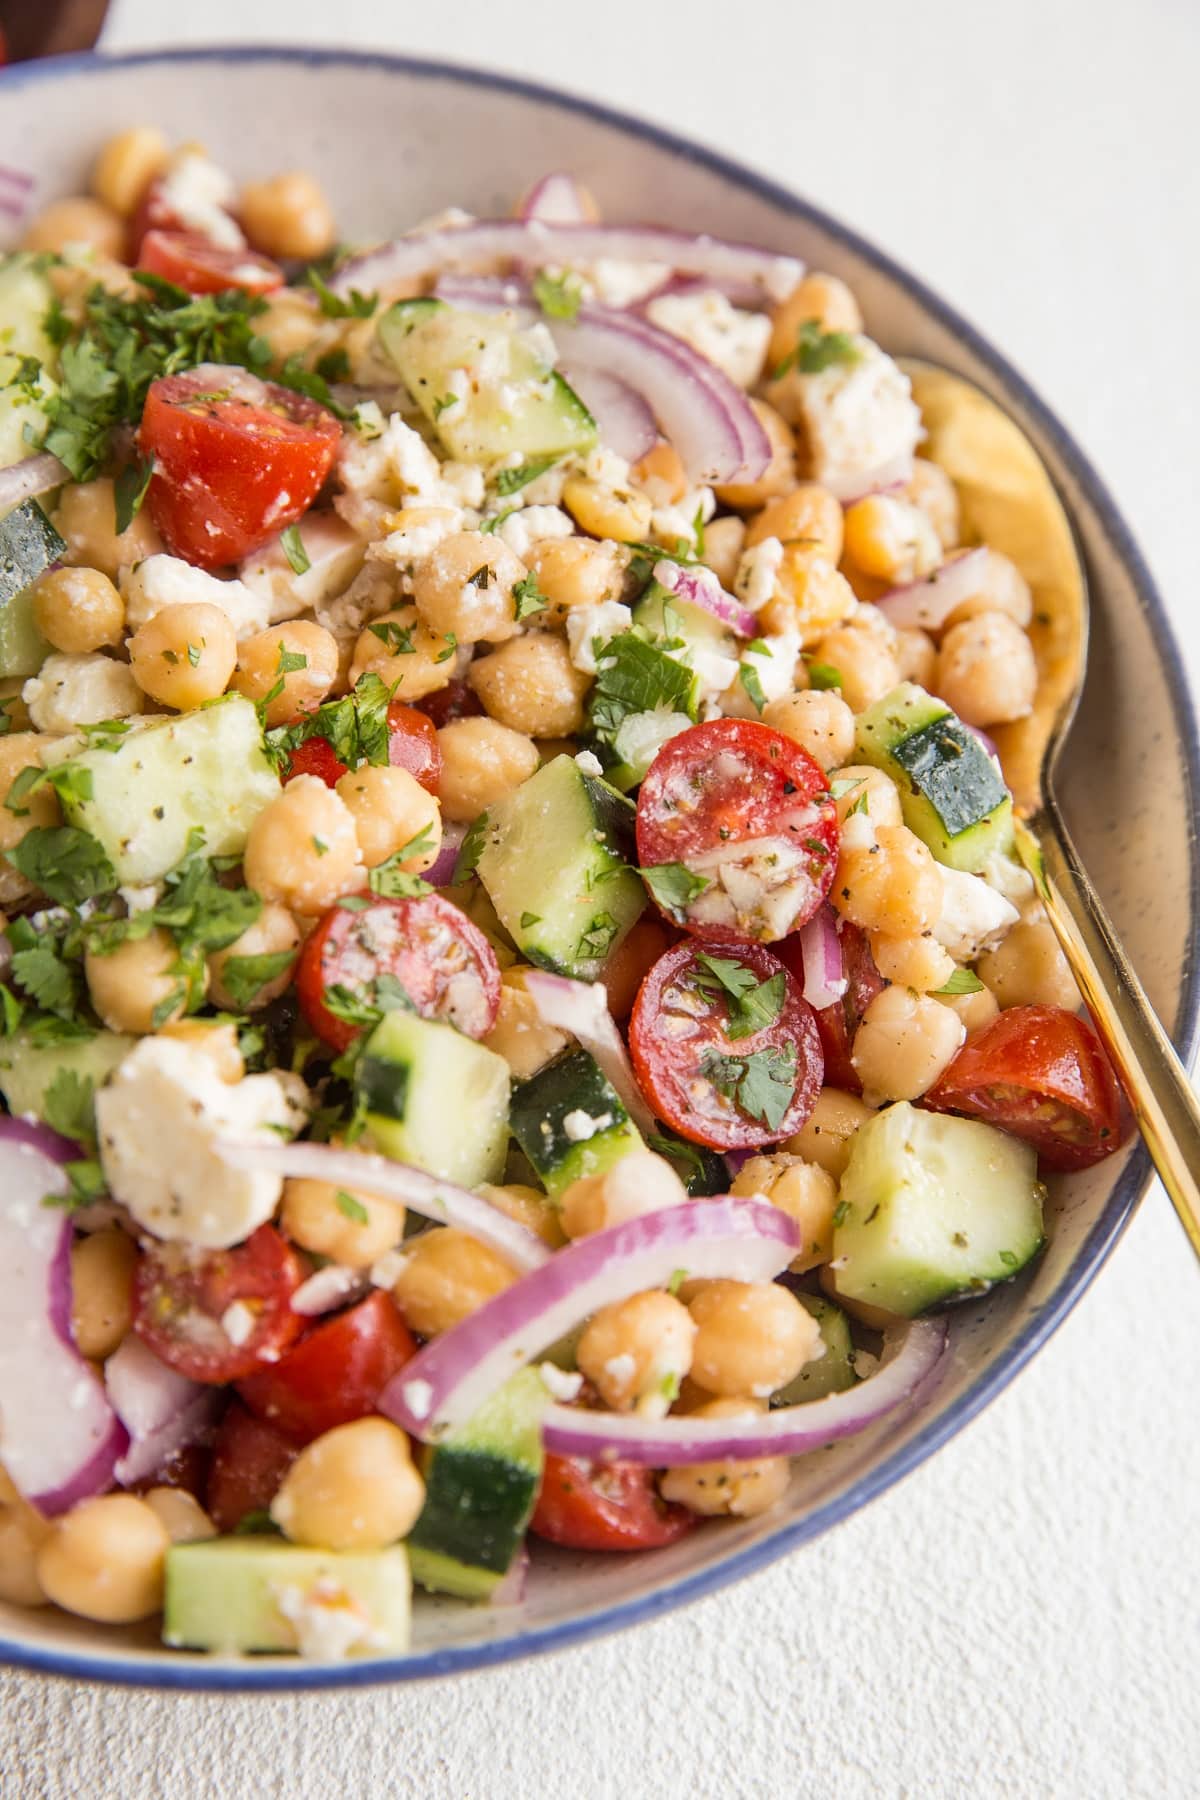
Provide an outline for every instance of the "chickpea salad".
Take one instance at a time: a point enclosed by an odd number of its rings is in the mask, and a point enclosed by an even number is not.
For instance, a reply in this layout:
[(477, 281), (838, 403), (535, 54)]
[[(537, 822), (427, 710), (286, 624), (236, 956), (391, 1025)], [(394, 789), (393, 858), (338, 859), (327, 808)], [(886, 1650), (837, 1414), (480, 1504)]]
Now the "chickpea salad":
[(1029, 714), (1038, 692), (1031, 592), (1020, 569), (975, 534), (950, 477), (929, 455), (908, 374), (870, 336), (850, 288), (783, 255), (678, 229), (606, 224), (574, 178), (544, 176), (505, 220), (448, 212), (372, 249), (342, 246), (320, 185), (298, 172), (239, 187), (202, 149), (140, 127), (103, 146), (85, 195), (50, 204), (0, 266), (0, 1447), (0, 1599), (115, 1625), (161, 1617), (168, 1647), (344, 1657), (405, 1649), (413, 1585), (494, 1606), (518, 1601), (537, 1541), (595, 1554), (646, 1551), (780, 1503), (796, 1459), (912, 1406), (943, 1366), (946, 1305), (1016, 1276), (1043, 1245), (1046, 1179), (1114, 1152), (1125, 1131), (1113, 1078), (1013, 844), (1013, 804), (992, 732)]

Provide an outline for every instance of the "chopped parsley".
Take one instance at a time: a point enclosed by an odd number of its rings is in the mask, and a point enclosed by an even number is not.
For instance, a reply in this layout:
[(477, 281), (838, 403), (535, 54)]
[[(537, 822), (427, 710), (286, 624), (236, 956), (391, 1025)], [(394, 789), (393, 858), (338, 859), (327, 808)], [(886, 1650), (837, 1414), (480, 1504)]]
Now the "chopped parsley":
[(335, 1196), (335, 1202), (340, 1213), (350, 1221), (359, 1225), (367, 1225), (369, 1221), (369, 1212), (360, 1200), (344, 1189), (337, 1189)]
[(486, 835), (489, 817), (485, 810), (472, 822), (461, 843), (453, 874), (453, 884), (462, 883), (473, 875), (486, 845)]
[(320, 312), (324, 317), (332, 319), (367, 319), (375, 313), (379, 298), (377, 293), (363, 293), (352, 288), (348, 297), (344, 298), (331, 290), (317, 267), (309, 266), (305, 279), (317, 296)]
[(754, 972), (737, 960), (702, 952), (696, 958), (695, 985), (711, 997), (724, 996), (728, 1004), (728, 1022), (725, 1028), (725, 1036), (734, 1041), (754, 1034), (772, 1025), (779, 1018), (786, 992), (786, 976), (782, 968), (761, 983)]
[(351, 694), (326, 702), (314, 712), (305, 714), (292, 724), (271, 729), (265, 733), (265, 745), (268, 755), (278, 769), (286, 769), (289, 752), (312, 737), (324, 737), (335, 755), (348, 768), (358, 768), (363, 762), (383, 767), (389, 761), (389, 739), (387, 711), (392, 692), (374, 671), (361, 675)]
[(741, 662), (738, 669), (738, 680), (759, 715), (764, 711), (766, 700), (759, 673), (752, 664)]
[(115, 890), (117, 883), (116, 873), (102, 846), (91, 834), (73, 826), (34, 827), (5, 853), (10, 863), (34, 886), (62, 905), (76, 905), (87, 899)]
[(708, 1051), (702, 1058), (698, 1069), (725, 1097), (737, 1104), (743, 1112), (762, 1123), (773, 1133), (779, 1130), (794, 1097), (796, 1082), (797, 1054), (795, 1045), (791, 1043), (784, 1046), (771, 1046), (739, 1058)]
[(654, 898), (663, 909), (675, 916), (685, 913), (689, 904), (712, 885), (706, 877), (696, 875), (683, 864), (677, 862), (643, 867), (639, 871)]
[(513, 495), (548, 471), (554, 464), (557, 459), (552, 456), (532, 460), (517, 467), (500, 471), (493, 483), (497, 495), (504, 497)]
[(116, 532), (121, 535), (129, 528), (140, 509), (145, 498), (155, 465), (153, 456), (143, 459), (138, 459), (124, 466), (114, 479), (114, 503)]
[(62, 1136), (76, 1143), (89, 1144), (95, 1141), (94, 1079), (67, 1068), (60, 1068), (47, 1088), (42, 1099), (41, 1116), (47, 1125)]
[(368, 630), (382, 642), (390, 653), (405, 655), (415, 653), (413, 640), (415, 625), (403, 627), (396, 621), (391, 619), (384, 619), (368, 625)]
[(513, 592), (515, 607), (515, 618), (518, 622), (532, 615), (547, 609), (549, 605), (549, 599), (539, 588), (535, 574), (529, 573), (514, 585)]
[(802, 374), (815, 374), (837, 365), (851, 366), (861, 360), (862, 353), (852, 334), (842, 331), (825, 332), (818, 318), (810, 318), (802, 323), (798, 330), (795, 348), (771, 372), (772, 379), (778, 379), (793, 368)]
[(280, 534), (280, 544), (291, 568), (296, 575), (303, 575), (311, 569), (311, 562), (300, 535), (298, 527), (294, 522)]
[(547, 317), (564, 320), (573, 320), (578, 313), (583, 298), (581, 285), (577, 276), (568, 274), (555, 278), (542, 269), (535, 274), (532, 283), (533, 295), (540, 309)]
[(842, 672), (835, 666), (819, 662), (808, 662), (807, 669), (811, 688), (818, 690), (840, 690), (843, 686)]
[(598, 648), (596, 678), (590, 701), (589, 718), (591, 732), (603, 743), (612, 746), (623, 721), (631, 714), (656, 711), (681, 713), (694, 720), (698, 709), (696, 678), (693, 671), (634, 629), (617, 634)]
[(933, 992), (936, 997), (951, 997), (968, 995), (984, 991), (985, 983), (969, 968), (956, 968), (944, 985)]
[(282, 951), (228, 958), (221, 969), (220, 984), (235, 1010), (240, 1013), (249, 1010), (263, 989), (291, 967), (296, 960), (297, 950), (291, 949)]
[(605, 911), (594, 916), (581, 934), (576, 953), (581, 958), (603, 959), (611, 948), (619, 930), (618, 922), (611, 913)]

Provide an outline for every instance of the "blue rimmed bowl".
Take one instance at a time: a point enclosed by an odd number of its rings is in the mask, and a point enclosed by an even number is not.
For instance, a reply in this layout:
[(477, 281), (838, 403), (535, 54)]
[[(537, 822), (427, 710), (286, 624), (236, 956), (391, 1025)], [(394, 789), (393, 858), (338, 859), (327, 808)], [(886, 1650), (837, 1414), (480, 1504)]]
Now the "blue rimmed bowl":
[[(1021, 378), (967, 323), (891, 260), (817, 209), (763, 178), (662, 130), (558, 92), (481, 72), (381, 55), (236, 47), (70, 59), (19, 67), (0, 76), (0, 164), (32, 172), (31, 206), (73, 190), (106, 136), (136, 120), (158, 120), (179, 139), (199, 138), (241, 178), (307, 165), (323, 180), (347, 239), (376, 239), (451, 204), (499, 216), (539, 172), (562, 166), (580, 175), (610, 219), (644, 218), (763, 243), (845, 276), (863, 301), (868, 330), (893, 352), (926, 357), (972, 378), (1008, 408), (1043, 453), (1067, 505), (1087, 562), (1094, 613), (1087, 686), (1060, 787), (1071, 830), (1155, 1003), (1181, 1048), (1190, 1051), (1197, 1026), (1197, 801), (1200, 779), (1196, 724), (1162, 602), (1117, 508), (1069, 434)], [(1049, 1248), (1027, 1277), (980, 1303), (954, 1311), (952, 1364), (934, 1396), (913, 1415), (798, 1463), (787, 1502), (764, 1518), (709, 1526), (662, 1552), (624, 1559), (575, 1556), (538, 1547), (523, 1603), (503, 1609), (420, 1601), (409, 1655), (326, 1665), (276, 1657), (228, 1661), (164, 1651), (150, 1630), (101, 1628), (54, 1612), (0, 1607), (0, 1662), (100, 1681), (187, 1689), (280, 1690), (418, 1679), (538, 1653), (643, 1620), (734, 1581), (816, 1537), (921, 1463), (993, 1398), (1055, 1330), (1111, 1251), (1147, 1184), (1150, 1164), (1140, 1145), (1067, 1184), (1054, 1205)]]

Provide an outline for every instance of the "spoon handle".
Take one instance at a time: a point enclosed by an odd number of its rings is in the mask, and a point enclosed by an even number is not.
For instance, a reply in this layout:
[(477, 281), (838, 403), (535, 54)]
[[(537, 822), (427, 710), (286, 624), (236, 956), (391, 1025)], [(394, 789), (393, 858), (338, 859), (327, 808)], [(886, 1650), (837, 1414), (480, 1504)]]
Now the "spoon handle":
[(1049, 798), (1028, 825), (1017, 824), (1017, 846), (1021, 859), (1034, 880), (1048, 916), (1130, 1104), (1157, 1171), (1196, 1252), (1200, 1257), (1200, 1105), (1182, 1062), (1172, 1046), (1122, 948), (1111, 923), (1079, 859), (1056, 805)]

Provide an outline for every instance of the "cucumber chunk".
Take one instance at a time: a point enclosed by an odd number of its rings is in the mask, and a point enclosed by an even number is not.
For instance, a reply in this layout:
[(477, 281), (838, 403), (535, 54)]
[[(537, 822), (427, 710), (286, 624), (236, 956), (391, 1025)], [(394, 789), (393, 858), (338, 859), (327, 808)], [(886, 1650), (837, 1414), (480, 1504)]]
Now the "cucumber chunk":
[(982, 743), (945, 704), (912, 683), (903, 683), (858, 717), (856, 732), (859, 756), (889, 774), (897, 782), (905, 823), (925, 842), (935, 857), (949, 867), (976, 873), (994, 853), (1007, 851), (1013, 840), (1012, 800), (1001, 775)]
[(632, 855), (633, 805), (604, 781), (582, 774), (573, 758), (564, 753), (543, 766), (504, 801), (490, 810), (476, 871), (509, 935), (527, 960), (552, 971), (587, 980), (596, 980), (606, 960), (646, 907), (645, 888), (626, 856)]
[(50, 651), (50, 646), (40, 635), (34, 621), (32, 587), (40, 575), (68, 548), (36, 500), (26, 500), (0, 518), (0, 677), (35, 675)]
[[(34, 258), (24, 253), (0, 259), (0, 466), (9, 466), (33, 454), (47, 426), (45, 403), (57, 390), (53, 376), (58, 367), (58, 352), (46, 334), (45, 323), (53, 292)], [(42, 365), (38, 372), (20, 367), (27, 357)]]
[(157, 881), (188, 854), (190, 833), (203, 832), (203, 848), (209, 856), (238, 854), (244, 849), (249, 826), (264, 806), (280, 792), (279, 780), (263, 752), (261, 728), (252, 702), (233, 695), (201, 710), (146, 725), (134, 724), (113, 750), (101, 746), (72, 757), (72, 766), (90, 771), (90, 797), (81, 799), (78, 782), (63, 805), (68, 822), (91, 833), (101, 843), (122, 884), (141, 885)]
[(621, 1100), (588, 1051), (568, 1049), (514, 1090), (510, 1111), (511, 1131), (551, 1196), (557, 1196), (575, 1179), (605, 1171), (631, 1151), (645, 1147)]
[(855, 1352), (848, 1319), (845, 1313), (832, 1302), (816, 1295), (800, 1293), (795, 1298), (815, 1320), (821, 1333), (822, 1353), (805, 1365), (791, 1382), (772, 1396), (772, 1406), (786, 1406), (817, 1400), (853, 1387), (857, 1379), (855, 1371)]
[(411, 1576), (404, 1546), (364, 1552), (315, 1550), (264, 1537), (243, 1536), (173, 1545), (166, 1554), (163, 1640), (169, 1647), (235, 1653), (302, 1650), (320, 1660), (407, 1650), (411, 1633)]
[(464, 462), (487, 463), (516, 452), (525, 457), (556, 456), (589, 449), (596, 441), (596, 422), (570, 386), (548, 365), (532, 332), (515, 327), (510, 316), (478, 313), (433, 301), (398, 302), (379, 319), (378, 340), (451, 456)]
[(841, 1184), (832, 1264), (839, 1294), (911, 1318), (942, 1301), (978, 1293), (1014, 1275), (1033, 1258), (1043, 1244), (1043, 1186), (1038, 1180), (1036, 1151), (1030, 1146), (980, 1122), (927, 1112), (900, 1101), (859, 1126)]
[(657, 638), (669, 641), (682, 640), (682, 655), (690, 663), (696, 652), (715, 652), (737, 659), (738, 643), (734, 634), (713, 615), (672, 593), (656, 581), (652, 581), (632, 612), (633, 624), (647, 630)]
[(46, 1093), (60, 1072), (65, 1071), (92, 1081), (95, 1089), (99, 1089), (122, 1060), (137, 1045), (138, 1039), (102, 1029), (90, 1038), (45, 1045), (30, 1042), (27, 1035), (20, 1031), (10, 1037), (0, 1038), (0, 1092), (13, 1115), (31, 1114), (44, 1119)]
[(366, 1106), (368, 1130), (380, 1152), (468, 1188), (502, 1179), (508, 1136), (509, 1069), (504, 1059), (449, 1026), (398, 1010), (387, 1013), (369, 1037), (356, 1070), (357, 1093)]

